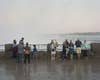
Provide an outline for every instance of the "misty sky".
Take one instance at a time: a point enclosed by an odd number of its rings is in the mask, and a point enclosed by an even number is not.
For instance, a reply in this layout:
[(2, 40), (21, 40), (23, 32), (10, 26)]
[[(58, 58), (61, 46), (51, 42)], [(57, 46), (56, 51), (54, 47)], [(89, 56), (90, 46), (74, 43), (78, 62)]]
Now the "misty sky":
[(28, 36), (32, 37), (33, 34), (47, 34), (60, 33), (85, 32), (99, 32), (100, 30), (99, 25), (100, 27), (100, 0), (0, 0), (0, 32), (1, 38), (2, 40), (10, 38), (15, 38), (15, 36), (19, 37), (23, 36), (30, 37)]

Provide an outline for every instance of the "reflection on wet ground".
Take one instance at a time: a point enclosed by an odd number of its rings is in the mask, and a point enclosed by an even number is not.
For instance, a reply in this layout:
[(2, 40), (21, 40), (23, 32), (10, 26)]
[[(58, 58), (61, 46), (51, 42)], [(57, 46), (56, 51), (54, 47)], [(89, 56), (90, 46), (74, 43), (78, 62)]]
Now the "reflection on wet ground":
[(14, 62), (16, 61), (7, 60), (9, 61), (0, 61), (0, 80), (100, 80), (100, 59), (89, 59), (87, 60), (77, 60), (69, 61), (71, 60), (65, 61), (57, 60), (59, 61), (42, 60), (44, 61), (40, 60), (38, 61), (36, 60), (32, 62), (30, 63), (32, 64), (22, 64), (24, 63), (20, 64)]

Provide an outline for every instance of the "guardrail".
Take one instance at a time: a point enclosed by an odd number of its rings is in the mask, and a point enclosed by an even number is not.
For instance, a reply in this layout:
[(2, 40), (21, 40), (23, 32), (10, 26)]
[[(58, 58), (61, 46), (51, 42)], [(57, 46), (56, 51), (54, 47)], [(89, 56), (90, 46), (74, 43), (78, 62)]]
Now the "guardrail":
[[(47, 51), (47, 44), (35, 44), (39, 52), (40, 51)], [(62, 49), (62, 44), (59, 44), (57, 48), (57, 51), (61, 51)], [(31, 48), (32, 50), (33, 48), (33, 44), (30, 44)]]
[[(35, 44), (38, 50), (39, 51), (47, 51), (47, 44)], [(0, 52), (4, 52), (5, 50), (5, 45), (0, 45)], [(61, 51), (62, 49), (62, 44), (59, 44), (58, 48), (57, 46), (57, 51)], [(93, 43), (100, 43), (100, 41), (98, 40), (93, 40), (95, 41), (92, 40), (88, 42)], [(31, 49), (33, 49), (33, 46), (34, 44), (30, 44)]]
[[(47, 44), (35, 44), (38, 50), (39, 51), (47, 51)], [(0, 52), (5, 52), (5, 45), (0, 45)], [(60, 45), (57, 47), (58, 52), (59, 51), (63, 50), (62, 49), (62, 44), (58, 44)], [(33, 49), (33, 46), (34, 44), (30, 44), (31, 49)], [(9, 45), (9, 44), (8, 43), (8, 45)]]

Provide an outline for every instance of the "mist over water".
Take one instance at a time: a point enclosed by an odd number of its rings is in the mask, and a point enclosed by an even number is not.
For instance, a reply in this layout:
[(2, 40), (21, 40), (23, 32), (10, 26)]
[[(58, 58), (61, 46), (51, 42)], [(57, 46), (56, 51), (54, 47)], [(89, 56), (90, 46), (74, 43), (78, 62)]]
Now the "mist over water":
[(67, 35), (63, 34), (39, 34), (41, 35), (37, 35), (23, 36), (17, 36), (7, 39), (7, 37), (5, 41), (4, 39), (1, 43), (0, 41), (0, 44), (2, 44), (3, 41), (4, 44), (11, 43), (12, 43), (13, 39), (16, 39), (17, 40), (17, 44), (21, 38), (22, 37), (26, 38), (25, 39), (25, 43), (28, 42), (31, 44), (44, 44), (51, 43), (49, 42), (53, 39), (56, 39), (60, 45), (61, 44), (62, 44), (65, 39), (67, 39), (69, 42), (69, 40), (73, 40), (74, 43), (76, 41), (74, 40), (80, 39), (82, 41), (86, 40), (90, 43), (95, 42), (100, 42), (100, 35), (74, 35), (76, 34), (71, 35), (65, 34)]
[[(23, 36), (23, 35), (11, 37), (12, 38), (8, 38), (8, 36), (4, 38), (6, 39), (1, 39), (0, 44), (0, 51), (4, 51), (5, 47), (4, 48), (4, 44), (8, 44), (11, 43), (9, 44), (13, 43), (13, 40), (16, 39), (17, 40), (17, 44), (18, 44), (20, 39), (23, 37), (25, 38), (24, 43), (29, 42), (29, 44), (46, 44), (50, 43), (52, 39), (56, 39), (59, 44), (62, 44), (67, 38), (68, 41), (72, 40), (74, 44), (76, 40), (79, 39), (83, 42), (85, 40), (87, 40), (87, 43), (90, 43), (88, 44), (93, 43), (100, 43), (100, 35), (80, 35), (72, 34), (74, 35), (64, 34), (39, 34), (41, 35), (37, 35)], [(40, 45), (41, 49), (46, 49), (46, 46), (41, 45), (41, 47)], [(61, 49), (61, 47), (58, 48)]]
[[(55, 39), (60, 43), (61, 43), (66, 39), (70, 40), (75, 40), (78, 38), (81, 40), (96, 41), (97, 43), (100, 39), (100, 36), (98, 35), (76, 35), (65, 35), (66, 33), (85, 32), (100, 32), (100, 27), (99, 29), (100, 23), (100, 4), (100, 0), (0, 0), (0, 35), (1, 33), (0, 40), (0, 44), (3, 44), (12, 43), (13, 39), (15, 39), (18, 41), (23, 37), (25, 38), (25, 42), (28, 42), (34, 44), (47, 44), (51, 39)], [(48, 34), (53, 34), (51, 35), (46, 35)], [(59, 33), (64, 33), (64, 35), (62, 34)], [(37, 35), (37, 34), (41, 34), (42, 35)], [(57, 33), (59, 34), (56, 34)]]
[(33, 34), (35, 35), (28, 35), (30, 36), (24, 35), (16, 35), (3, 37), (0, 42), (1, 45), (4, 44), (12, 43), (15, 38), (17, 40), (17, 44), (22, 37), (26, 38), (25, 39), (24, 41), (25, 43), (28, 42), (31, 44), (44, 44), (51, 43), (49, 42), (53, 39), (56, 39), (60, 45), (61, 44), (62, 44), (66, 38), (69, 42), (71, 39), (74, 43), (76, 41), (74, 40), (80, 39), (82, 41), (86, 40), (90, 43), (94, 43), (92, 42), (98, 43), (99, 42), (100, 44), (100, 37), (97, 33), (97, 35), (85, 35), (71, 34), (35, 34), (37, 35)]

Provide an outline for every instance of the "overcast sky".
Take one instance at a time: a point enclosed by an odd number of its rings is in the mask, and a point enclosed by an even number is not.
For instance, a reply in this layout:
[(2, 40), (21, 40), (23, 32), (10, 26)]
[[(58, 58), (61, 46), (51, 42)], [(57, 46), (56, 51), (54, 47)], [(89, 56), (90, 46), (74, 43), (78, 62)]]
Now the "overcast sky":
[(43, 34), (47, 33), (49, 34), (58, 33), (83, 32), (99, 32), (100, 30), (99, 25), (100, 27), (100, 0), (0, 0), (0, 34), (2, 37), (0, 38), (4, 38), (6, 35), (6, 38), (9, 38), (8, 34), (11, 36), (9, 37), (18, 36), (29, 36), (35, 34)]

